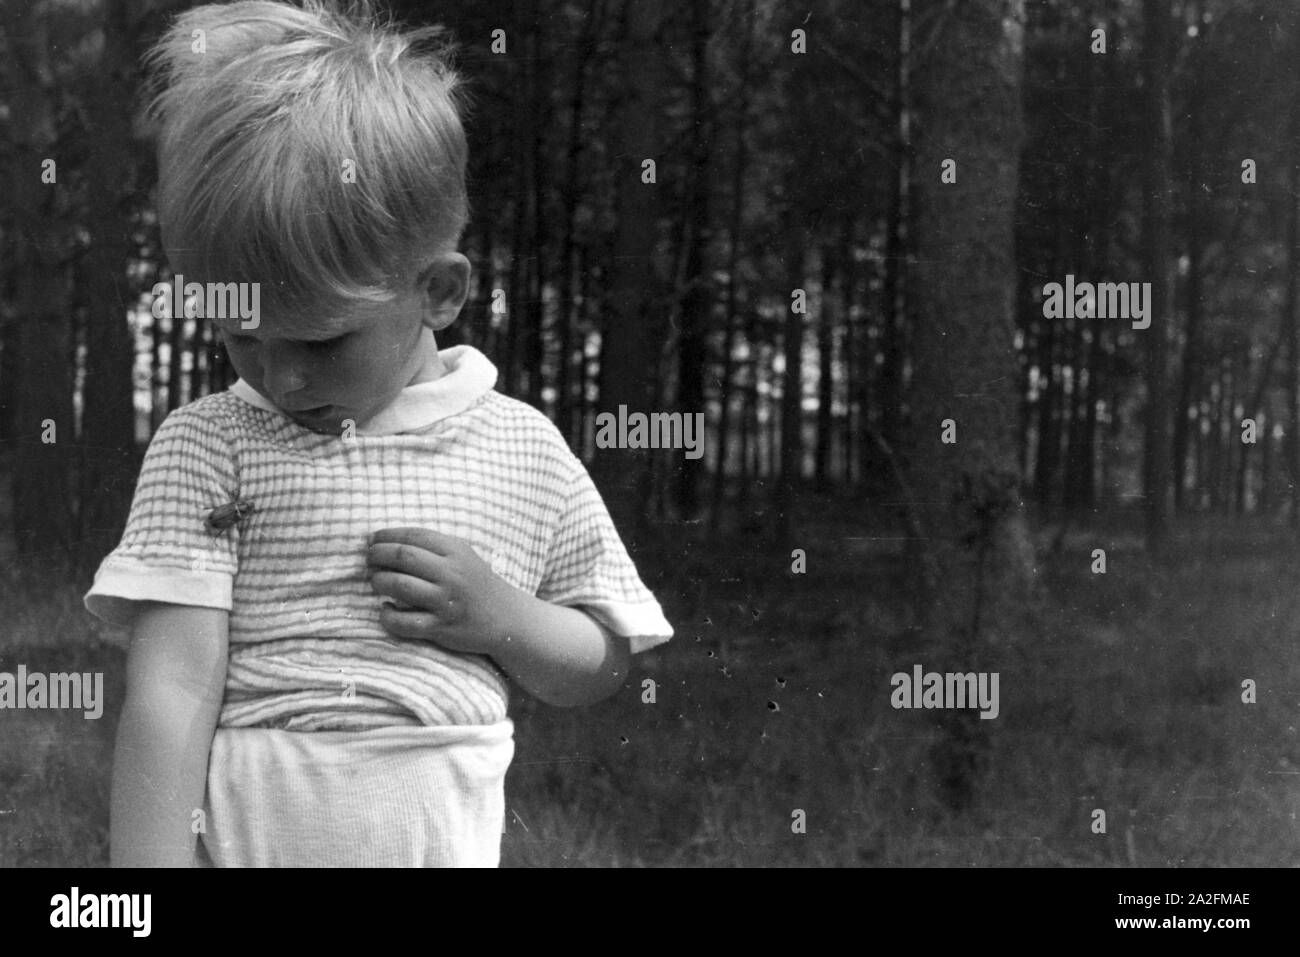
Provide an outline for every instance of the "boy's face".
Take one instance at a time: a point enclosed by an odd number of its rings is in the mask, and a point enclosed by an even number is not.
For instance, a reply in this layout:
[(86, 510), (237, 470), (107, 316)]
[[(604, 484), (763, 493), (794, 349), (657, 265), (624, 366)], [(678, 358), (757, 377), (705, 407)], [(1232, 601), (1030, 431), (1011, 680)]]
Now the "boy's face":
[(239, 319), (212, 320), (219, 329), (234, 368), (241, 378), (298, 423), (317, 432), (339, 433), (349, 418), (358, 426), (389, 405), (406, 385), (436, 376), (436, 347), (432, 333), (446, 327), (457, 315), (468, 291), (469, 262), (459, 254), (451, 254), (422, 272), (416, 281), (404, 285), (398, 297), (387, 303), (360, 303), (343, 312), (327, 314), (263, 315), (257, 328), (244, 330)]

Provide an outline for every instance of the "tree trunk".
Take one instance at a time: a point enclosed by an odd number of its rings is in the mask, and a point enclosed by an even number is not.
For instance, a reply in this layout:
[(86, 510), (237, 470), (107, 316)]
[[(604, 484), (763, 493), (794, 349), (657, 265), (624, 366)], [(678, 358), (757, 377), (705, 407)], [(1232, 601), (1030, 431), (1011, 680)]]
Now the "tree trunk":
[[(1278, 330), (1261, 364), (1254, 389), (1244, 408), (1244, 414), (1255, 418), (1264, 429), (1262, 414), (1267, 404), (1268, 391), (1271, 386), (1274, 366), (1284, 346), (1294, 357), (1292, 335), (1293, 317), (1295, 306), (1298, 257), (1296, 251), (1298, 207), (1295, 200), (1284, 200), (1286, 207), (1287, 277)], [(1197, 471), (1201, 469), (1201, 449), (1199, 441), (1200, 421), (1199, 416), (1197, 422)], [(1289, 454), (1289, 445), (1295, 429), (1288, 429), (1284, 441), (1284, 457)], [(1243, 468), (1250, 461), (1249, 446), (1242, 446)], [(1293, 186), (1300, 187), (1294, 166), (1290, 175)], [(1288, 368), (1292, 368), (1297, 360), (1293, 357), (1289, 361)], [(1265, 445), (1266, 456), (1272, 446)], [(1272, 428), (1270, 416), (1268, 428)], [(1288, 412), (1292, 408), (1288, 402)]]
[(1115, 459), (1119, 453), (1123, 422), (1121, 411), (1120, 385), (1113, 382), (1108, 401), (1108, 408), (1110, 415), (1105, 442), (1102, 449), (1101, 466), (1101, 490), (1102, 500), (1108, 505), (1112, 504), (1116, 497), (1116, 489), (1113, 480), (1115, 469)]
[(1241, 386), (1246, 377), (1248, 357), (1244, 348), (1234, 356), (1232, 367), (1232, 383), (1229, 401), (1229, 438), (1230, 462), (1234, 467), (1235, 480), (1233, 494), (1234, 511), (1239, 516), (1244, 513), (1245, 481), (1247, 466), (1246, 450), (1248, 446), (1241, 441)]
[(765, 458), (763, 477), (779, 481), (781, 473), (780, 433), (781, 417), (783, 407), (780, 403), (784, 393), (778, 393), (778, 379), (775, 371), (776, 343), (767, 346), (768, 359), (763, 365), (764, 370), (772, 369), (771, 374), (767, 376), (767, 397), (763, 401), (766, 429)]
[[(663, 53), (655, 37), (664, 12), (653, 4), (628, 3), (623, 8), (624, 24), (621, 63), (625, 71), (623, 97), (616, 119), (618, 134), (614, 188), (618, 206), (605, 312), (607, 334), (601, 336), (600, 409), (617, 414), (620, 404), (632, 411), (651, 412), (656, 399), (656, 368), (664, 331), (659, 309), (665, 286), (664, 252), (656, 241), (661, 186), (642, 183), (642, 161), (647, 158), (663, 159), (658, 133), (659, 93), (664, 87)], [(598, 449), (593, 460), (593, 474), (618, 528), (633, 544), (645, 532), (650, 491), (650, 458), (646, 449)]]
[(12, 62), (13, 89), (6, 91), (12, 129), (23, 133), (0, 158), (9, 161), (3, 173), (10, 187), (4, 197), (9, 246), (13, 254), (11, 291), (14, 317), (6, 336), (6, 362), (17, 374), (11, 393), (10, 436), (12, 444), (12, 518), (20, 567), (27, 572), (59, 574), (69, 567), (75, 532), (71, 476), (75, 443), (71, 326), (72, 291), (68, 256), (73, 244), (61, 202), (70, 172), (59, 163), (53, 168), (55, 183), (41, 182), (46, 158), (57, 157), (59, 92), (54, 86), (51, 65), (49, 28), (40, 7), (27, 6), (22, 9), (5, 9), (0, 24)]
[[(104, 6), (104, 55), (92, 92), (86, 132), (90, 153), (84, 168), (89, 196), (96, 197), (89, 220), (91, 246), (83, 263), (87, 304), (86, 358), (80, 443), (80, 556), (83, 569), (92, 569), (119, 542), (129, 509), (137, 471), (133, 385), (134, 348), (127, 314), (138, 293), (127, 273), (127, 260), (134, 248), (131, 223), (123, 201), (130, 189), (133, 164), (130, 107), (135, 78), (134, 59), (136, 45), (127, 25), (126, 0), (112, 0)], [(151, 409), (158, 403), (157, 391), (151, 388)]]
[[(1290, 488), (1290, 504), (1289, 523), (1293, 529), (1300, 528), (1300, 160), (1296, 159), (1300, 144), (1300, 118), (1293, 110), (1290, 119), (1290, 141), (1292, 149), (1289, 183), (1289, 195), (1285, 196), (1286, 214), (1287, 274), (1282, 319), (1288, 346), (1288, 358), (1286, 375), (1288, 428), (1285, 449)], [(1291, 58), (1296, 75), (1300, 77), (1300, 40)]]
[[(911, 216), (912, 138), (911, 42), (912, 20), (912, 0), (896, 0), (897, 65), (895, 69), (891, 108), (895, 121), (892, 146), (894, 168), (890, 183), (883, 284), (883, 363), (875, 382), (880, 434), (892, 449), (900, 449), (904, 351), (903, 342), (906, 303), (908, 246), (907, 227)], [(874, 443), (863, 441), (861, 445), (863, 479), (884, 469)], [(866, 426), (867, 406), (863, 402), (860, 413)]]
[(1227, 450), (1228, 415), (1226, 398), (1227, 392), (1227, 357), (1222, 357), (1218, 365), (1216, 385), (1216, 396), (1212, 436), (1213, 434), (1211, 470), (1212, 479), (1211, 494), (1211, 510), (1217, 512), (1227, 510), (1224, 492), (1226, 485), (1225, 479)]
[[(1190, 180), (1187, 193), (1187, 212), (1186, 216), (1188, 269), (1186, 292), (1187, 321), (1178, 396), (1174, 411), (1172, 474), (1175, 513), (1183, 511), (1190, 422), (1188, 412), (1200, 378), (1201, 344), (1203, 244), (1202, 233), (1203, 207), (1201, 153), (1203, 136), (1201, 118), (1203, 99), (1199, 74), (1193, 70), (1189, 81), (1191, 85), (1189, 111), (1190, 133), (1188, 140)], [(1243, 469), (1248, 456), (1242, 452)]]
[(545, 21), (540, 0), (534, 0), (533, 28), (530, 37), (533, 48), (530, 87), (533, 95), (531, 159), (532, 170), (530, 196), (533, 208), (532, 219), (533, 234), (530, 244), (528, 300), (525, 312), (527, 319), (523, 358), (527, 401), (536, 408), (543, 409), (542, 388), (544, 376), (548, 236), (547, 201), (548, 188), (546, 131), (550, 123), (551, 100), (549, 59), (546, 54)]
[(1219, 477), (1221, 510), (1226, 516), (1232, 512), (1232, 500), (1234, 448), (1239, 442), (1239, 435), (1233, 423), (1232, 401), (1235, 388), (1237, 353), (1224, 356), (1223, 366), (1221, 440)]
[(595, 45), (595, 40), (603, 14), (603, 0), (590, 0), (578, 44), (575, 68), (573, 97), (570, 103), (569, 133), (564, 180), (561, 186), (563, 201), (563, 235), (560, 262), (560, 288), (556, 320), (559, 325), (559, 356), (556, 379), (557, 407), (557, 425), (572, 447), (578, 447), (575, 427), (582, 399), (573, 395), (574, 341), (574, 325), (577, 319), (573, 301), (574, 273), (577, 255), (576, 244), (576, 216), (580, 193), (580, 161), (584, 136), (583, 127), (588, 69)]
[(183, 354), (186, 347), (184, 334), (185, 324), (183, 317), (173, 317), (168, 320), (168, 368), (166, 398), (166, 408), (169, 413), (182, 405)]
[[(1021, 100), (1024, 10), (1021, 0), (972, 0), (951, 6), (934, 1), (925, 5), (940, 23), (930, 56), (916, 71), (920, 123), (916, 167), (919, 182), (915, 244), (919, 298), (913, 341), (911, 485), (925, 540), (912, 542), (915, 611), (930, 644), (930, 660), (941, 658), (956, 671), (979, 670), (985, 633), (997, 629), (1028, 596), (1034, 560), (1016, 462), (1015, 264), (1013, 224), (1023, 130)], [(986, 731), (973, 712), (954, 712), (933, 758), (946, 800), (955, 809), (968, 806), (978, 785), (978, 757)], [(940, 183), (942, 161), (957, 158), (957, 183)], [(955, 444), (940, 442), (943, 420), (952, 419), (957, 429)]]
[(575, 424), (575, 447), (588, 462), (593, 454), (590, 448), (589, 425), (595, 418), (596, 387), (599, 371), (599, 356), (588, 357), (588, 347), (592, 339), (592, 330), (599, 328), (601, 305), (593, 293), (597, 281), (604, 283), (608, 271), (602, 271), (598, 280), (592, 276), (596, 268), (595, 257), (589, 247), (585, 245), (580, 247), (578, 256), (580, 297), (581, 301), (578, 330), (580, 334), (578, 347), (580, 358), (578, 382), (578, 410)]
[[(1060, 391), (1060, 377), (1057, 372), (1059, 335), (1056, 322), (1039, 319), (1038, 356), (1039, 380), (1038, 403), (1038, 427), (1035, 462), (1034, 489), (1035, 499), (1044, 506), (1055, 502), (1056, 477), (1059, 470), (1060, 447), (1057, 408)], [(1059, 275), (1064, 259), (1059, 247), (1064, 238), (1058, 234), (1057, 254), (1053, 259), (1052, 275)], [(1057, 187), (1058, 195), (1061, 188), (1058, 177)]]
[[(1291, 478), (1289, 522), (1293, 528), (1300, 526), (1300, 320), (1297, 316), (1297, 289), (1300, 270), (1300, 232), (1297, 228), (1297, 204), (1300, 200), (1300, 192), (1293, 193), (1288, 199), (1287, 276), (1284, 319), (1288, 348), (1288, 358), (1285, 377), (1289, 426), (1286, 445), (1288, 472)], [(1300, 166), (1292, 165), (1292, 187), (1300, 191)]]
[[(75, 446), (71, 369), (68, 364), (67, 308), (71, 295), (66, 269), (38, 260), (36, 232), (22, 231), (25, 253), (19, 253), (16, 307), (17, 316), (16, 343), (18, 378), (14, 392), (13, 423), (13, 520), (17, 552), (28, 569), (56, 571), (67, 567), (75, 557), (70, 550), (74, 541), (71, 453)], [(44, 244), (40, 249), (58, 249)]]
[(1059, 471), (1060, 445), (1059, 420), (1057, 409), (1060, 392), (1060, 377), (1056, 371), (1056, 328), (1049, 322), (1043, 322), (1044, 331), (1040, 339), (1040, 350), (1038, 414), (1038, 429), (1036, 451), (1034, 487), (1036, 499), (1045, 505), (1055, 502), (1056, 477)]
[[(684, 220), (686, 248), (684, 276), (685, 287), (681, 298), (677, 364), (677, 405), (685, 416), (705, 411), (706, 339), (713, 300), (711, 273), (708, 257), (710, 238), (709, 172), (714, 132), (713, 104), (711, 99), (708, 42), (710, 37), (709, 4), (704, 0), (692, 2), (690, 102), (694, 127)], [(682, 456), (679, 467), (676, 499), (681, 519), (690, 521), (696, 518), (700, 508), (699, 493), (705, 462), (703, 457), (693, 459)]]
[(834, 388), (834, 330), (836, 317), (834, 307), (833, 286), (836, 276), (837, 261), (842, 258), (842, 251), (834, 250), (833, 240), (822, 247), (822, 274), (817, 342), (819, 370), (818, 381), (818, 400), (814, 462), (814, 474), (819, 488), (825, 490), (829, 483), (829, 471), (833, 439), (833, 424), (832, 415)]
[[(1094, 310), (1094, 319), (1075, 318), (1070, 355), (1071, 384), (1062, 504), (1070, 511), (1089, 507), (1092, 465), (1088, 407), (1095, 370), (1089, 363), (1092, 357), (1091, 338), (1098, 328)], [(1097, 79), (1098, 61), (1104, 58), (1089, 54), (1086, 63), (1087, 88), (1084, 92), (1089, 123), (1085, 134), (1086, 152), (1081, 158), (1084, 195), (1091, 198), (1083, 209), (1076, 209), (1076, 214), (1086, 228), (1077, 236), (1075, 261), (1081, 263), (1086, 277), (1095, 281), (1103, 274), (1094, 254), (1098, 245), (1098, 231), (1105, 226), (1099, 222), (1095, 211), (1102, 205), (1098, 183), (1104, 159), (1099, 148), (1101, 136), (1098, 100), (1101, 93)]]
[(193, 334), (190, 340), (191, 360), (189, 393), (191, 401), (200, 397), (211, 390), (205, 386), (210, 379), (209, 370), (212, 358), (208, 350), (206, 322), (198, 321), (194, 324)]
[(1193, 487), (1195, 493), (1193, 501), (1193, 510), (1200, 511), (1205, 508), (1206, 478), (1206, 419), (1208, 414), (1207, 403), (1203, 396), (1207, 387), (1203, 382), (1202, 390), (1197, 399), (1194, 438), (1193, 442), (1194, 450), (1195, 472)]
[[(1103, 118), (1108, 104), (1102, 101), (1100, 91), (1092, 90), (1089, 96), (1089, 155), (1094, 158), (1090, 165), (1092, 172), (1092, 195), (1097, 198), (1091, 205), (1090, 240), (1087, 251), (1090, 275), (1101, 276), (1109, 272), (1110, 232), (1116, 217), (1110, 167), (1096, 156), (1101, 151)], [(1101, 310), (1095, 310), (1090, 325), (1083, 431), (1078, 459), (1081, 473), (1078, 478), (1076, 501), (1087, 509), (1095, 507), (1097, 500), (1096, 478), (1097, 454), (1098, 408), (1102, 398), (1102, 362), (1105, 352), (1103, 345), (1106, 327), (1099, 314)], [(1099, 84), (1103, 90), (1110, 89), (1114, 81), (1113, 57), (1091, 57), (1089, 63), (1099, 61)], [(1118, 35), (1118, 28), (1112, 15), (1107, 35)]]
[(163, 376), (162, 346), (164, 341), (164, 320), (151, 316), (149, 321), (150, 333), (149, 407), (149, 426), (151, 435), (157, 429), (167, 411), (165, 407), (166, 393), (164, 389)]
[[(15, 437), (15, 425), (14, 421), (17, 381), (20, 376), (18, 349), (18, 322), (0, 320), (0, 448), (6, 448)], [(18, 254), (9, 252), (15, 237), (9, 237), (3, 248), (3, 265), (0, 269), (0, 281), (5, 291), (3, 298), (10, 302), (16, 302), (16, 269), (20, 266)]]
[(495, 287), (496, 250), (495, 246), (496, 228), (496, 218), (494, 209), (485, 210), (483, 227), (481, 235), (476, 273), (475, 313), (468, 321), (461, 339), (490, 356), (494, 354), (496, 333), (493, 324), (492, 300)]
[[(526, 256), (538, 254), (536, 249), (528, 249), (529, 178), (530, 164), (516, 160), (512, 165), (514, 169), (513, 219), (508, 261), (507, 302), (504, 354), (495, 357), (500, 373), (502, 391), (512, 396), (517, 394), (519, 358), (528, 315), (524, 300), (526, 295), (529, 265)], [(530, 91), (524, 89), (515, 95), (514, 126), (522, 142), (532, 142), (533, 110), (529, 108)], [(526, 84), (533, 79), (533, 71), (526, 62), (519, 67), (523, 74), (515, 82)]]
[[(741, 88), (735, 128), (735, 161), (732, 168), (729, 246), (721, 380), (719, 384), (719, 419), (715, 444), (711, 515), (711, 528), (715, 531), (719, 528), (727, 486), (726, 466), (732, 416), (730, 407), (734, 390), (736, 335), (741, 322), (738, 313), (738, 298), (741, 239), (744, 226), (744, 186), (748, 159), (745, 133), (748, 119), (751, 87), (749, 65), (751, 60), (755, 19), (751, 2), (744, 9), (748, 24), (746, 29), (739, 63)], [(745, 430), (745, 419), (741, 418), (742, 436)], [(744, 454), (742, 449), (742, 472)]]
[[(788, 537), (793, 532), (792, 507), (802, 480), (803, 445), (802, 424), (802, 350), (806, 313), (795, 310), (793, 301), (788, 300), (783, 331), (784, 366), (780, 415), (780, 441), (779, 474), (777, 484), (777, 511), (783, 536)], [(804, 289), (806, 299), (805, 256), (807, 245), (807, 232), (803, 225), (799, 204), (796, 199), (788, 213), (786, 232), (788, 245), (786, 251), (787, 289)]]
[(744, 336), (747, 346), (747, 360), (745, 364), (745, 384), (742, 389), (742, 410), (739, 418), (740, 432), (740, 455), (741, 471), (738, 500), (742, 508), (748, 505), (754, 480), (758, 473), (757, 461), (759, 440), (758, 404), (759, 346), (757, 339), (757, 311), (753, 303), (746, 307)]
[(1256, 513), (1263, 516), (1270, 515), (1272, 508), (1272, 493), (1274, 449), (1273, 433), (1273, 416), (1270, 408), (1259, 416), (1258, 420), (1261, 424), (1260, 440), (1262, 447), (1259, 494), (1256, 503)]
[(1170, 65), (1170, 0), (1143, 0), (1144, 24), (1144, 55), (1142, 61), (1148, 142), (1144, 165), (1143, 253), (1145, 274), (1151, 277), (1150, 327), (1140, 332), (1145, 339), (1147, 402), (1145, 417), (1144, 473), (1145, 516), (1148, 548), (1158, 552), (1167, 537), (1170, 460), (1166, 359), (1171, 325), (1174, 319), (1169, 237), (1171, 144)]
[(861, 422), (854, 422), (855, 394), (861, 381), (863, 395), (869, 395), (871, 365), (866, 354), (865, 333), (859, 337), (854, 319), (854, 304), (858, 273), (853, 254), (855, 235), (854, 217), (844, 217), (842, 243), (844, 271), (840, 288), (840, 313), (844, 329), (841, 351), (841, 357), (844, 374), (843, 390), (844, 406), (840, 440), (842, 451), (843, 483), (850, 488), (862, 477), (855, 476), (854, 468), (856, 460), (854, 441), (856, 436), (866, 436), (866, 406), (861, 407)]

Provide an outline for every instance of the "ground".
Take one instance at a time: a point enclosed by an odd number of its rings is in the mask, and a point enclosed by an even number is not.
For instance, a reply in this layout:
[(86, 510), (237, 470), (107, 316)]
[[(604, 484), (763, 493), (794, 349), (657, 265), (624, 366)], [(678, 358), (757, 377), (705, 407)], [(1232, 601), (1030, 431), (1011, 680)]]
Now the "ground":
[[(624, 690), (601, 705), (562, 711), (516, 696), (517, 756), (507, 780), (506, 866), (809, 865), (1300, 866), (1299, 656), (1295, 653), (1300, 545), (1284, 525), (1263, 519), (1189, 518), (1178, 523), (1169, 557), (1155, 565), (1144, 555), (1131, 513), (1072, 525), (1059, 553), (1048, 552), (1054, 529), (1040, 528), (1036, 592), (1011, 623), (984, 637), (983, 666), (1000, 674), (1000, 716), (986, 723), (988, 745), (970, 805), (957, 812), (944, 801), (934, 760), (939, 712), (892, 709), (890, 675), (917, 665), (947, 671), (941, 649), (922, 645), (905, 627), (896, 528), (853, 502), (809, 498), (804, 503), (799, 541), (778, 543), (735, 535), (710, 543), (701, 525), (667, 529), (638, 562), (678, 631), (674, 642), (636, 658)], [(107, 813), (113, 732), (123, 691), (123, 637), (86, 616), (71, 583), (21, 589), (12, 571), (0, 584), (0, 670), (105, 670), (109, 702), (102, 720), (49, 711), (0, 711), (0, 865), (103, 865), (107, 859)], [(807, 551), (807, 573), (791, 573), (790, 550)], [(1107, 573), (1090, 570), (1097, 547), (1107, 549)], [(1257, 683), (1257, 704), (1241, 701), (1245, 678)], [(1106, 811), (1106, 833), (1093, 833), (1095, 809)]]

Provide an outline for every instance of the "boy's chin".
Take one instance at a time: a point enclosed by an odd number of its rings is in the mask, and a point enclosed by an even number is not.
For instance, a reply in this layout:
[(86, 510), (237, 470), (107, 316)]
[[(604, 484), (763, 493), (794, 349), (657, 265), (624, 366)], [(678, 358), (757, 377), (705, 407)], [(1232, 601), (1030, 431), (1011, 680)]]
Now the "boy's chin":
[(286, 413), (296, 422), (312, 431), (328, 434), (342, 434), (344, 423), (349, 417), (345, 410), (333, 405), (328, 405), (313, 409)]

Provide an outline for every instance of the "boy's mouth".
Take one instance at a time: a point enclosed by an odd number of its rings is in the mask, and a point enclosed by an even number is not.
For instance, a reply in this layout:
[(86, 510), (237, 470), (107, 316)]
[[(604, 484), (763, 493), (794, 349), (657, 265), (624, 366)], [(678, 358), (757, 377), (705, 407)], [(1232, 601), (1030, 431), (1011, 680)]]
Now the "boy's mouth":
[(334, 408), (331, 404), (307, 408), (288, 410), (290, 414), (296, 417), (307, 418), (320, 418), (325, 416)]

